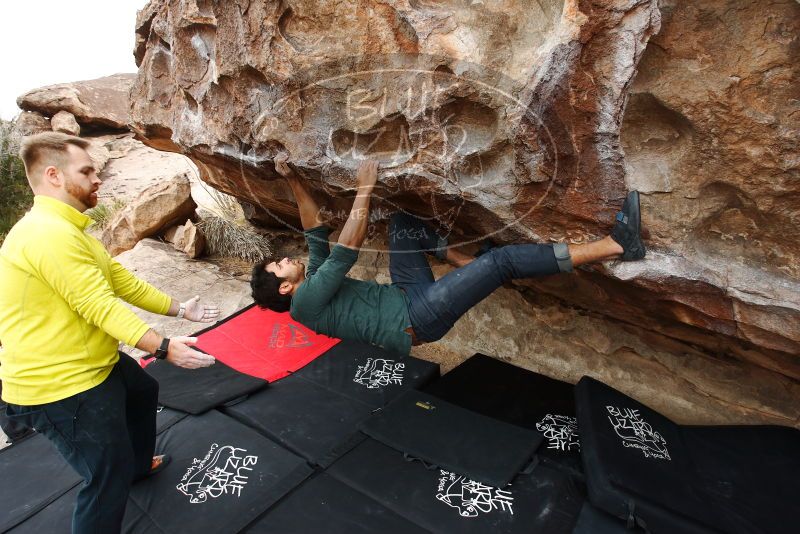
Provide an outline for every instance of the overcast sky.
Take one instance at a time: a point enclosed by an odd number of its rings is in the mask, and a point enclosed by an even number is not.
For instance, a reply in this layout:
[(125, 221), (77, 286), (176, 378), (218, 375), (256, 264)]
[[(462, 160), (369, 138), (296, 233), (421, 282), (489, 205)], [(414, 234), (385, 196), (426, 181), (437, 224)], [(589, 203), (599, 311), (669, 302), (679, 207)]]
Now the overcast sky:
[(16, 97), (31, 89), (51, 84), (96, 78), (120, 72), (136, 72), (133, 52), (136, 12), (146, 4), (147, 0), (80, 0), (71, 2), (62, 0), (17, 0), (0, 2), (0, 70), (2, 77), (0, 84), (0, 118), (9, 119), (17, 115)]

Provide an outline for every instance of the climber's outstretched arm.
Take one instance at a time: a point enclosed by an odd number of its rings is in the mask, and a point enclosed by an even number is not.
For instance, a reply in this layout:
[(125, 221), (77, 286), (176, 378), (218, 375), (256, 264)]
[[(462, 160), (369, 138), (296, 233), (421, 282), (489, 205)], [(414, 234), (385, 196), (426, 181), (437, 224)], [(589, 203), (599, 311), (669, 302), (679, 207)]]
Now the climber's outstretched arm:
[(378, 165), (376, 160), (365, 160), (359, 165), (357, 177), (357, 194), (347, 220), (339, 237), (338, 243), (348, 248), (359, 250), (365, 238), (369, 220), (369, 208), (370, 198), (376, 182)]

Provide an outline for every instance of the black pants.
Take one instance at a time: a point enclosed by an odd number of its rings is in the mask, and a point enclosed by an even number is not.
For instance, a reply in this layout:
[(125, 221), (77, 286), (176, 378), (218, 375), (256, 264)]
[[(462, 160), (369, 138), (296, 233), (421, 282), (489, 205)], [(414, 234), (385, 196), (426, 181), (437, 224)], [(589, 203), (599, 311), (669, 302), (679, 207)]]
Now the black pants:
[(8, 418), (34, 428), (51, 440), (65, 459), (84, 479), (84, 484), (78, 496), (72, 524), (73, 534), (101, 534), (119, 532), (131, 483), (134, 479), (149, 473), (155, 444), (156, 416), (158, 392), (158, 383), (143, 370), (130, 356), (120, 353), (120, 359), (104, 382), (86, 391), (59, 401), (41, 405), (29, 406), (7, 405)]
[[(6, 404), (0, 400), (0, 428), (6, 435), (10, 443), (13, 443), (28, 434), (30, 429), (25, 425), (16, 420), (9, 419), (6, 415)], [(0, 381), (0, 396), (2, 393), (2, 384)]]

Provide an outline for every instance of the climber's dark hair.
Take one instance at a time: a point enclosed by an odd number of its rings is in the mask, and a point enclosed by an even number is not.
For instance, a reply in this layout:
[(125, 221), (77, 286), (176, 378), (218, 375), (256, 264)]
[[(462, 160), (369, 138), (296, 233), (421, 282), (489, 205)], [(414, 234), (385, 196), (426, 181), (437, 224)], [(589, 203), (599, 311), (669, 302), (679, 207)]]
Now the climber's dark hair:
[(262, 308), (266, 308), (278, 312), (285, 312), (289, 310), (292, 297), (290, 294), (280, 294), (279, 289), (280, 285), (285, 279), (277, 276), (273, 273), (265, 270), (265, 266), (276, 260), (273, 258), (268, 258), (257, 264), (253, 267), (251, 281), (250, 283), (251, 287), (252, 297), (257, 305)]

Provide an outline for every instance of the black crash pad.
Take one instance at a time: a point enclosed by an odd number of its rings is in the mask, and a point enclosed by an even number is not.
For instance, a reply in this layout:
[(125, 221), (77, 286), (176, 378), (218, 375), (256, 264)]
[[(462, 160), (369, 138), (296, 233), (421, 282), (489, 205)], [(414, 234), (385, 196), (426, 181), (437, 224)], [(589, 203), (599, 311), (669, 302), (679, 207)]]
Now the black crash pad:
[(14, 534), (71, 534), (71, 525), (72, 517), (78, 493), (82, 485), (78, 485), (49, 504), (44, 508), (7, 532)]
[(81, 478), (65, 461), (51, 442), (42, 434), (35, 434), (0, 451), (0, 532), (4, 532), (35, 514), (82, 482)]
[(357, 430), (358, 423), (370, 416), (373, 410), (371, 406), (324, 388), (295, 376), (290, 376), (273, 383), (264, 390), (252, 395), (244, 401), (235, 405), (221, 408), (222, 412), (250, 427), (317, 465), (325, 466), (362, 439)]
[(273, 383), (264, 390), (235, 405), (222, 407), (223, 412), (253, 428), (317, 465), (324, 467), (363, 438), (358, 431), (358, 424), (399, 394), (426, 384), (438, 375), (438, 365), (411, 357), (401, 357), (375, 347), (356, 342), (343, 341), (292, 375)]
[(679, 425), (618, 391), (589, 377), (583, 377), (576, 388), (576, 404), (588, 492), (591, 503), (615, 516), (634, 522), (652, 532), (728, 532), (732, 533), (795, 532), (800, 514), (800, 430), (774, 426), (703, 427)]
[(613, 516), (593, 506), (590, 502), (585, 501), (572, 534), (633, 534), (645, 532), (633, 525), (629, 530), (626, 521)]
[(166, 430), (189, 415), (188, 413), (177, 410), (174, 410), (161, 405), (157, 406), (156, 429), (156, 434), (159, 434)]
[(343, 340), (313, 361), (293, 374), (312, 382), (322, 387), (374, 407), (382, 407), (406, 389), (419, 389), (439, 376), (439, 365), (409, 356), (404, 357), (365, 343)]
[(575, 413), (574, 386), (516, 366), (482, 354), (475, 354), (438, 379), (427, 385), (424, 391), (451, 403), (492, 418), (539, 432), (543, 435), (544, 440), (536, 454), (544, 461), (577, 473), (581, 473), (580, 446)]
[(267, 381), (241, 373), (219, 361), (208, 367), (196, 369), (186, 369), (171, 364), (163, 360), (153, 360), (144, 369), (159, 382), (159, 403), (170, 408), (197, 415), (237, 398), (257, 391), (268, 385)]
[(465, 475), (474, 480), (497, 487), (502, 487), (509, 483), (513, 477), (531, 463), (536, 449), (543, 439), (539, 433), (502, 422), (462, 408), (420, 391), (407, 391), (360, 425), (362, 432), (377, 440), (406, 454), (442, 468)]
[(414, 524), (360, 492), (324, 473), (321, 473), (303, 484), (244, 531), (249, 534), (310, 534), (314, 533), (337, 534), (424, 534), (428, 531)]
[(172, 455), (172, 462), (159, 474), (136, 483), (131, 490), (124, 523), (124, 531), (133, 533), (154, 532), (212, 532), (221, 534), (238, 532), (311, 474), (311, 469), (303, 460), (252, 430), (216, 411), (211, 411), (199, 417), (188, 417), (177, 423), (158, 436), (155, 450)]
[(367, 439), (341, 458), (328, 469), (327, 473), (351, 486), (411, 521), (433, 532), (445, 534), (506, 534), (539, 532), (551, 534), (568, 533), (572, 531), (584, 500), (581, 492), (567, 473), (544, 465), (537, 465), (531, 473), (517, 476), (511, 485), (501, 489), (481, 484), (459, 475), (439, 469), (428, 469), (418, 461), (407, 461), (401, 453), (372, 439)]

